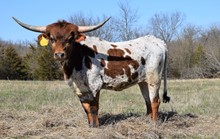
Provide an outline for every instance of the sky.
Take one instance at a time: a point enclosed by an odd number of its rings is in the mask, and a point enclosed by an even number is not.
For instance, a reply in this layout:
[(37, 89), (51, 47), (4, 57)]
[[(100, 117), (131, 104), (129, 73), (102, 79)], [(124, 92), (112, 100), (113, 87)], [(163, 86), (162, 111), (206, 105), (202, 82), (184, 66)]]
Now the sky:
[[(119, 2), (125, 2), (126, 0), (28, 0), (1, 0), (0, 3), (0, 39), (5, 41), (20, 42), (32, 42), (36, 40), (39, 33), (32, 32), (25, 29), (18, 25), (12, 18), (12, 16), (27, 24), (34, 25), (44, 26), (55, 22), (59, 20), (63, 19), (68, 21), (69, 17), (78, 13), (82, 13), (87, 16), (97, 17), (110, 16), (114, 17), (119, 15)], [(200, 27), (207, 28), (214, 24), (220, 24), (220, 0), (127, 0), (130, 8), (137, 10), (138, 18), (138, 24), (146, 25), (146, 27), (149, 20), (154, 14), (159, 13), (171, 13), (176, 11), (180, 12), (184, 14), (186, 18), (184, 23), (189, 23)]]

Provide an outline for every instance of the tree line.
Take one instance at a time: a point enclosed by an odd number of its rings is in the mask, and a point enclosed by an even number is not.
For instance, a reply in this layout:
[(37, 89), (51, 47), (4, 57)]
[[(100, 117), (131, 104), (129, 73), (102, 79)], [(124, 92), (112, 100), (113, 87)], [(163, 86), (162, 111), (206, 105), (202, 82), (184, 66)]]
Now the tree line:
[[(86, 34), (86, 35), (99, 37), (109, 41), (125, 41), (147, 35), (153, 35), (163, 40), (167, 44), (168, 52), (168, 77), (171, 78), (185, 79), (200, 78), (211, 78), (220, 77), (220, 25), (213, 25), (205, 29), (195, 25), (185, 23), (185, 15), (182, 13), (177, 11), (170, 13), (155, 13), (146, 23), (146, 25), (138, 25), (138, 10), (130, 7), (128, 3), (119, 3), (119, 12), (118, 16), (112, 17), (110, 21), (102, 27), (95, 31)], [(0, 40), (0, 79), (7, 79), (14, 80), (12, 79), (31, 80), (52, 80), (63, 79), (62, 71), (60, 63), (53, 60), (53, 56), (50, 47), (40, 47), (37, 42), (31, 43), (14, 43), (2, 40)], [(68, 21), (77, 25), (93, 25), (99, 23), (108, 17), (105, 14), (102, 18), (87, 17), (82, 13), (78, 13), (69, 17)]]
[(17, 80), (51, 80), (62, 79), (62, 73), (60, 65), (55, 61), (53, 59), (52, 52), (51, 54), (51, 49), (49, 46), (45, 47), (38, 46), (34, 46), (34, 44), (28, 44), (28, 47), (24, 44), (17, 44), (9, 42), (0, 41), (0, 53), (1, 51), (0, 58), (0, 79)]

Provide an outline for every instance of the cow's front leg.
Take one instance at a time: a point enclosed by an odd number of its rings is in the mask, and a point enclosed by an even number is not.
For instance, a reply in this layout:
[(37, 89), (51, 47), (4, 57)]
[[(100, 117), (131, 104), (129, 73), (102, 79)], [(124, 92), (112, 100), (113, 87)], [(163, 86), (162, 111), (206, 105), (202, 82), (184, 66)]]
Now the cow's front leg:
[(99, 105), (99, 92), (95, 95), (97, 96), (92, 99), (94, 100), (86, 100), (80, 99), (81, 101), (81, 103), (86, 113), (88, 118), (88, 122), (90, 127), (98, 127), (99, 125), (98, 115)]

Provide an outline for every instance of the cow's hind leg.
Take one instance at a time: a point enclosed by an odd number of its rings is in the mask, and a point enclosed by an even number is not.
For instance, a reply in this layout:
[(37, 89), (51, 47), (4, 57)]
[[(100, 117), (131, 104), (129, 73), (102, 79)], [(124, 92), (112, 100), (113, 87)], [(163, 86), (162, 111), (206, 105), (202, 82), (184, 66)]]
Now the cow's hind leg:
[(96, 95), (97, 96), (92, 99), (94, 100), (88, 100), (80, 99), (81, 101), (81, 103), (86, 113), (88, 118), (88, 122), (90, 127), (98, 127), (99, 125), (98, 115), (99, 105), (99, 93), (100, 95), (99, 91)]
[(151, 80), (149, 80), (148, 84), (147, 82), (143, 82), (139, 83), (139, 88), (140, 86), (141, 91), (146, 103), (147, 109), (147, 114), (152, 116), (152, 120), (156, 122), (158, 118), (158, 111), (160, 103), (159, 94), (160, 80), (158, 80), (157, 76), (150, 76)]
[(152, 117), (153, 121), (157, 121), (158, 117), (158, 111), (160, 103), (159, 93), (160, 81), (158, 82), (148, 82), (149, 94), (150, 99), (151, 103), (152, 113)]
[(148, 84), (145, 82), (141, 82), (137, 85), (139, 85), (142, 95), (144, 98), (146, 104), (147, 112), (147, 116), (150, 116), (151, 118), (152, 114), (151, 103), (150, 99), (149, 94)]

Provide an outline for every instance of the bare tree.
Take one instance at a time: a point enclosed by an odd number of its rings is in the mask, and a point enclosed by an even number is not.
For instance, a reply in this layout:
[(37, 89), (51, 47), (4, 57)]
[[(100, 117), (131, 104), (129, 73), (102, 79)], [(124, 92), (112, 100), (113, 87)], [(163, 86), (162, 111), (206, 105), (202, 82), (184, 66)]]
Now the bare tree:
[(138, 34), (138, 30), (135, 27), (136, 22), (137, 24), (138, 16), (137, 12), (138, 13), (137, 9), (133, 9), (130, 7), (128, 2), (127, 1), (125, 2), (120, 2), (119, 5), (119, 17), (114, 19), (115, 27), (115, 31), (118, 35), (118, 36), (117, 40), (124, 41), (128, 40), (133, 39), (139, 36)]
[[(177, 76), (181, 78), (193, 78), (202, 75), (202, 73), (197, 71), (200, 68), (196, 67), (195, 66), (195, 52), (198, 54), (196, 54), (198, 57), (199, 52), (198, 51), (196, 52), (198, 46), (199, 47), (203, 47), (199, 45), (198, 39), (200, 35), (200, 28), (197, 27), (189, 24), (190, 25), (185, 26), (180, 33), (179, 37), (175, 40), (171, 41), (168, 46), (169, 52), (169, 68), (174, 76)], [(197, 63), (198, 63), (200, 59), (197, 59)]]
[[(103, 21), (109, 17), (105, 16), (104, 14), (102, 18), (100, 18), (88, 17), (83, 14), (84, 13), (79, 13), (74, 15), (73, 15), (69, 17), (69, 21), (74, 24), (82, 26), (93, 25), (94, 25)], [(112, 41), (114, 36), (113, 33), (115, 32), (112, 32), (113, 28), (113, 23), (111, 22), (114, 22), (110, 19), (106, 24), (97, 30), (87, 33), (85, 33), (89, 36), (93, 36), (98, 37), (105, 40), (110, 41)]]
[(178, 12), (174, 12), (170, 14), (160, 13), (159, 15), (158, 13), (156, 14), (151, 18), (150, 18), (149, 22), (151, 33), (157, 37), (160, 38), (166, 42), (164, 43), (167, 43), (171, 41), (178, 30), (181, 26), (183, 22), (185, 17), (182, 13)]
[(212, 73), (210, 74), (214, 74), (220, 71), (220, 26), (214, 25), (212, 26), (211, 26), (209, 30), (204, 32), (203, 33), (200, 41), (202, 42), (205, 47), (206, 51), (206, 57), (207, 55), (209, 65), (208, 65), (211, 70)]
[[(137, 9), (132, 9), (127, 1), (123, 2), (119, 2), (118, 7), (119, 5), (119, 12), (118, 17), (113, 17), (102, 27), (97, 30), (86, 34), (90, 36), (95, 36), (106, 40), (109, 41), (124, 41), (136, 38), (141, 36), (146, 33), (144, 33), (140, 31), (140, 27), (138, 27), (136, 23), (137, 23), (138, 17), (137, 13)], [(78, 25), (92, 25), (100, 22), (107, 18), (108, 17), (104, 15), (102, 18), (87, 17), (82, 13), (77, 13), (79, 14), (72, 15), (69, 19), (70, 22), (75, 24)]]

